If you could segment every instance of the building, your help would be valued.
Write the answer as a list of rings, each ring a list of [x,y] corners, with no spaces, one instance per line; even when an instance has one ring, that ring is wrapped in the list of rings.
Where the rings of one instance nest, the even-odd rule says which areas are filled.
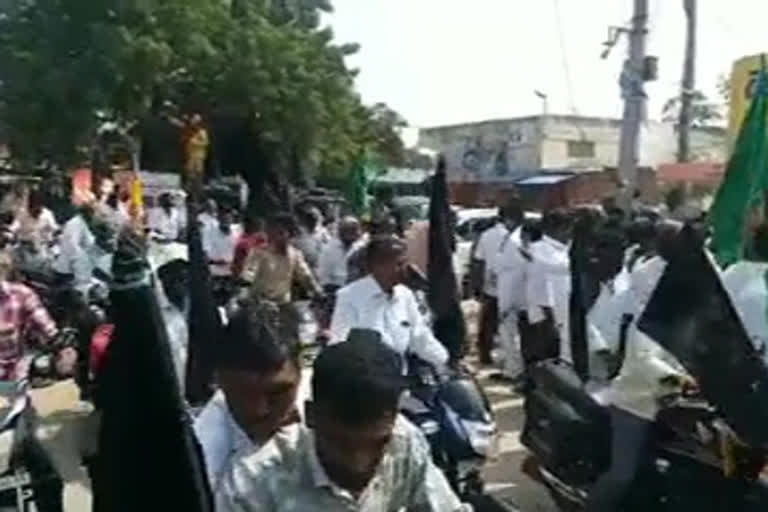
[[[521,179],[545,172],[564,172],[598,171],[608,167],[616,167],[618,159],[621,120],[565,115],[543,115],[428,128],[420,130],[419,145],[442,154],[446,157],[448,177],[451,182],[513,183]],[[677,149],[677,136],[673,125],[649,120],[644,126],[641,137],[640,166],[654,168],[663,163],[674,162]],[[726,153],[726,130],[719,128],[696,128],[692,130],[691,153],[697,161],[724,162]]]

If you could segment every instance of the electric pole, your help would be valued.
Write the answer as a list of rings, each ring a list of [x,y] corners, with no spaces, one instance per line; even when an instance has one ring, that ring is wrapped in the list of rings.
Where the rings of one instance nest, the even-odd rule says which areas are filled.
[[[647,96],[643,85],[646,79],[646,43],[648,12],[648,0],[634,0],[634,12],[630,28],[627,30],[629,38],[629,47],[628,58],[624,63],[620,79],[621,93],[625,103],[621,130],[619,158],[619,175],[624,185],[620,205],[626,212],[630,211],[637,185],[637,171],[639,156],[639,141],[641,124],[645,115]]]
[[[697,0],[682,0],[686,17],[686,45],[681,90],[681,104],[678,131],[678,162],[687,162],[690,158],[690,136],[692,103],[695,89],[695,72],[697,29]]]

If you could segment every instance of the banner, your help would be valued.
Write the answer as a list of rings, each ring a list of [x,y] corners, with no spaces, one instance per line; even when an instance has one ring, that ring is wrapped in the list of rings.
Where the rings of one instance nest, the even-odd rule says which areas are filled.
[[[751,104],[754,91],[760,69],[760,62],[761,54],[744,57],[734,62],[731,74],[729,96],[730,94],[728,136],[729,148],[732,148],[738,136],[741,125]]]

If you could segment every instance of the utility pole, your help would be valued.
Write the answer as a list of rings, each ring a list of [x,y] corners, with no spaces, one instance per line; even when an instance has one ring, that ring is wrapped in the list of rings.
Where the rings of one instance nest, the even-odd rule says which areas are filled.
[[[697,0],[682,0],[686,17],[686,45],[681,90],[681,105],[678,132],[678,162],[687,162],[690,158],[690,136],[692,104],[695,87],[695,71],[697,36]]]
[[[631,207],[637,185],[637,171],[639,156],[639,141],[641,124],[645,115],[647,96],[644,89],[644,82],[646,78],[646,43],[648,12],[648,0],[634,0],[634,12],[630,28],[627,32],[629,37],[629,49],[628,58],[624,64],[620,80],[621,91],[625,104],[621,130],[619,160],[618,164],[620,177],[624,185],[623,195],[620,199],[620,206],[628,212]]]

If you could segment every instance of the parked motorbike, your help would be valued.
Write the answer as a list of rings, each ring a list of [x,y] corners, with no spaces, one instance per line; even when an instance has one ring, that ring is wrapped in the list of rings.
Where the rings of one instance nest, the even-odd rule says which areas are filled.
[[[400,412],[423,432],[430,445],[434,461],[443,471],[454,489],[462,499],[483,494],[484,486],[481,471],[488,458],[495,452],[497,435],[496,424],[489,402],[482,389],[471,375],[456,371],[444,376],[439,376],[430,365],[411,357],[409,361],[409,392],[404,395]]]

